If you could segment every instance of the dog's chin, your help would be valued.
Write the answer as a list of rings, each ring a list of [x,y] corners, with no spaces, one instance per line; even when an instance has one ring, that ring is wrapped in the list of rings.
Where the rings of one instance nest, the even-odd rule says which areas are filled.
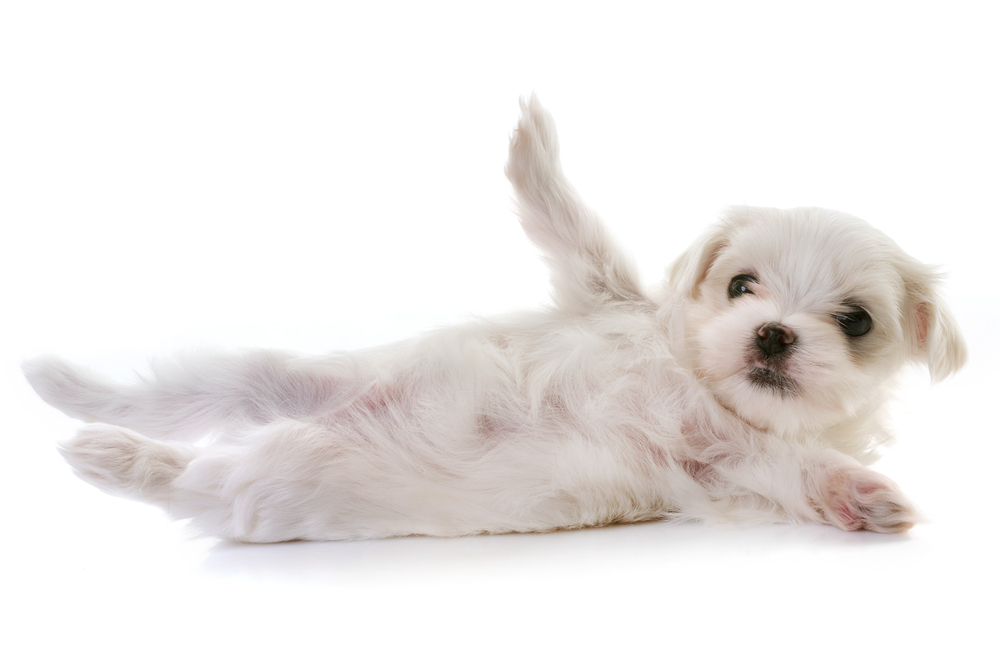
[[[749,361],[742,370],[734,371],[729,375],[710,384],[718,401],[743,420],[759,429],[788,433],[829,421],[831,407],[818,407],[809,391],[810,387],[783,366],[769,365],[759,361]]]
[[[747,364],[745,368],[712,385],[716,397],[720,403],[749,424],[759,429],[788,434],[805,430],[814,430],[838,423],[851,415],[860,396],[849,393],[839,384],[830,386],[808,376],[800,376],[784,367],[753,362]],[[864,386],[863,380],[858,380],[859,386]]]
[[[755,364],[751,364],[746,374],[746,380],[754,389],[763,392],[770,392],[784,398],[798,395],[800,390],[798,383],[787,375],[772,369]]]

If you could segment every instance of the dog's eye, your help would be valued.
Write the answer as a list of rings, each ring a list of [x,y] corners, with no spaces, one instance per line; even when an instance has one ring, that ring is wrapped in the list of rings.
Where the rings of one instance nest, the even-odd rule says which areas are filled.
[[[859,307],[850,307],[851,311],[848,313],[832,316],[838,323],[845,334],[851,337],[861,336],[869,332],[872,326],[872,318],[865,310]]]
[[[749,283],[755,283],[758,281],[752,276],[743,274],[735,277],[731,280],[728,289],[728,295],[731,300],[745,294],[749,294],[753,295],[753,291],[749,287]]]

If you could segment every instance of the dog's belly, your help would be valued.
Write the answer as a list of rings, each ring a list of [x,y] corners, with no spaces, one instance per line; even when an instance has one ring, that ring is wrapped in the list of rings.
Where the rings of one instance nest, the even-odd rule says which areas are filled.
[[[673,405],[686,395],[670,391],[685,383],[683,373],[653,349],[631,345],[613,336],[577,330],[567,338],[556,334],[546,339],[488,334],[483,338],[451,339],[449,345],[465,356],[446,355],[444,363],[423,356],[424,367],[402,366],[365,385],[351,402],[322,418],[331,445],[323,471],[322,495],[329,500],[327,516],[306,538],[362,538],[404,533],[450,535],[484,532],[534,531],[653,519],[672,511],[670,477],[684,470],[674,455],[681,437],[681,406]],[[545,354],[526,348],[533,343],[543,343]]]

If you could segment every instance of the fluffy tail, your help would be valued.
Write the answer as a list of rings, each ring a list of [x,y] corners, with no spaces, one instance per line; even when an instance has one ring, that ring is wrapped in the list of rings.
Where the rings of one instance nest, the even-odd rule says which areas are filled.
[[[23,374],[36,392],[45,402],[62,411],[69,416],[90,422],[110,419],[115,414],[121,414],[123,409],[119,391],[112,381],[99,378],[95,375],[58,358],[50,356],[45,356],[25,361],[22,365]]]
[[[194,440],[220,427],[267,424],[281,418],[306,416],[343,405],[356,395],[359,386],[352,361],[346,358],[312,359],[271,351],[254,351],[234,354],[200,353],[157,364],[152,373],[129,385],[108,380],[58,358],[46,356],[27,361],[22,365],[26,378],[43,400],[71,416],[89,422],[108,423],[127,427],[155,439]]]

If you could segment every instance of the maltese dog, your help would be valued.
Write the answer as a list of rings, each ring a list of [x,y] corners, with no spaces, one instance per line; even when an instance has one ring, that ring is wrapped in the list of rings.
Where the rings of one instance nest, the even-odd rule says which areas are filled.
[[[248,542],[377,538],[414,534],[444,536],[553,530],[657,519],[689,519],[746,524],[785,522],[829,524],[844,530],[907,531],[918,514],[893,482],[867,468],[888,438],[881,415],[894,379],[907,362],[923,362],[937,381],[963,367],[967,349],[954,320],[937,295],[938,275],[860,219],[824,209],[734,208],[670,266],[665,284],[654,290],[644,288],[633,265],[562,174],[553,120],[533,96],[526,102],[510,143],[506,174],[515,189],[520,222],[551,268],[553,307],[442,330],[417,339],[361,352],[314,357],[267,351],[189,356],[161,366],[132,385],[119,384],[49,356],[25,363],[26,377],[46,402],[88,423],[60,451],[82,479],[106,491],[156,504],[208,534]]]

